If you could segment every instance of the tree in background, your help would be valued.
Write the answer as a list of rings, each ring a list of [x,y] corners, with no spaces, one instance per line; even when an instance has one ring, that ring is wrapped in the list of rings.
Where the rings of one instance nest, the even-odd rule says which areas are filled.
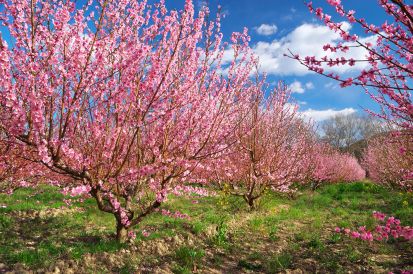
[[[207,160],[231,146],[231,138],[237,126],[238,113],[246,96],[255,85],[249,78],[257,63],[248,46],[249,38],[246,33],[234,33],[231,38],[231,46],[222,42],[219,14],[215,21],[211,21],[209,11],[205,7],[196,16],[192,1],[187,0],[183,11],[168,11],[163,1],[150,6],[144,1],[119,1],[97,0],[82,4],[69,1],[35,0],[7,0],[0,2],[0,24],[9,30],[11,46],[0,38],[0,126],[4,143],[12,144],[24,159],[61,178],[61,186],[72,188],[74,194],[88,194],[94,197],[100,210],[115,215],[118,241],[125,241],[129,230],[149,214],[155,211],[175,188],[190,182],[206,182],[205,178],[191,176],[195,170],[208,170]],[[228,45],[233,48],[233,61],[226,66],[223,58]],[[44,183],[54,183],[53,177],[44,176]],[[15,157],[6,150],[4,157],[11,161]],[[29,175],[20,173],[20,182]],[[45,174],[39,171],[36,177]]]
[[[379,119],[370,115],[362,115],[354,113],[347,115],[339,114],[323,122],[321,125],[323,132],[321,139],[343,152],[347,152],[353,154],[357,159],[361,159],[363,151],[367,145],[367,140],[373,137],[392,130],[386,123],[384,123]]]
[[[313,190],[317,189],[321,184],[332,183],[347,182],[358,181],[364,179],[366,174],[364,169],[360,165],[355,157],[347,153],[342,153],[336,149],[327,144],[320,143],[314,146],[311,158],[312,160],[312,165],[311,182]]]
[[[324,134],[323,139],[331,145],[339,149],[344,150],[357,141],[361,139],[360,132],[360,126],[358,117],[356,114],[342,115],[344,114],[339,114],[327,120],[322,123],[322,129]]]
[[[369,140],[367,149],[364,155],[364,159],[363,164],[367,171],[370,178],[376,182],[398,188],[411,191],[413,190],[413,173],[412,169],[413,165],[413,139],[408,135],[399,135],[390,137],[383,135]]]
[[[257,85],[256,91],[250,99],[249,105],[239,118],[240,124],[234,136],[236,142],[227,155],[221,158],[214,170],[213,178],[221,184],[230,194],[243,197],[252,210],[256,205],[256,201],[267,191],[286,192],[294,191],[290,188],[293,183],[302,182],[307,178],[310,160],[310,150],[314,143],[314,139],[311,133],[311,125],[302,120],[297,110],[297,106],[289,103],[291,93],[287,86],[281,83],[267,95],[263,86],[264,82],[260,81]]]

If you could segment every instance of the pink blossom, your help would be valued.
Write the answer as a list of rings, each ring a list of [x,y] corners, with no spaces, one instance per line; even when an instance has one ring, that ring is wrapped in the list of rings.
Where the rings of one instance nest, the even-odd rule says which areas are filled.
[[[373,212],[373,217],[380,222],[385,222],[385,226],[381,225],[377,225],[373,231],[367,231],[366,226],[359,227],[358,231],[351,231],[350,229],[338,230],[334,230],[338,233],[342,232],[348,235],[353,238],[358,238],[364,241],[373,241],[374,239],[378,241],[388,240],[390,236],[395,239],[399,238],[403,238],[407,240],[413,239],[413,228],[406,226],[401,226],[399,220],[391,216],[386,219],[386,215],[382,213],[378,212]]]
[[[142,234],[144,237],[148,237],[152,234],[151,233],[145,230],[144,231],[143,229]]]
[[[135,240],[136,239],[136,235],[134,231],[133,230],[129,230],[131,231],[128,231],[128,236],[131,240]]]
[[[341,0],[327,0],[328,3],[333,6],[337,6],[341,4]]]

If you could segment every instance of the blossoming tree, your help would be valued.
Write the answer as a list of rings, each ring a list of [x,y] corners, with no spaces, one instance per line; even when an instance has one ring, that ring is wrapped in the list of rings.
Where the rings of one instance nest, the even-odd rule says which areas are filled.
[[[397,136],[390,137],[385,135],[377,136],[368,141],[368,146],[364,154],[364,160],[363,164],[368,172],[369,177],[376,182],[394,187],[412,191],[413,187],[413,139],[408,135],[403,135],[397,134]]]
[[[248,47],[248,37],[245,32],[232,34],[231,45],[234,54],[232,63],[226,64],[223,56],[227,46],[222,40],[219,16],[212,22],[208,9],[204,7],[196,16],[192,1],[187,0],[183,11],[168,11],[163,1],[150,6],[146,1],[119,1],[97,0],[82,4],[70,1],[33,0],[8,0],[0,2],[0,24],[7,29],[10,39],[0,39],[0,125],[7,139],[21,148],[26,159],[42,166],[49,171],[65,178],[65,187],[71,187],[75,194],[89,194],[94,197],[100,210],[113,214],[116,219],[118,241],[125,241],[129,230],[161,205],[171,191],[189,181],[204,182],[203,178],[190,176],[196,170],[208,169],[207,159],[231,146],[229,138],[235,129],[240,107],[234,107],[234,102],[242,102],[253,84],[249,77],[256,63]]]
[[[255,202],[268,190],[283,192],[290,192],[294,190],[289,187],[294,183],[305,180],[309,166],[310,149],[314,141],[311,135],[311,125],[302,120],[297,110],[297,106],[289,103],[290,91],[288,87],[281,83],[267,95],[262,81],[257,84],[256,91],[251,94],[249,105],[240,116],[240,125],[234,136],[236,143],[227,155],[222,157],[215,169],[215,179],[228,190],[230,194],[243,197],[252,210],[255,206]]]
[[[357,181],[365,178],[366,173],[355,157],[349,154],[340,152],[336,149],[327,144],[321,144],[323,143],[315,145],[312,154],[312,169],[311,178],[312,188],[315,189],[321,185],[327,183],[333,183]]]

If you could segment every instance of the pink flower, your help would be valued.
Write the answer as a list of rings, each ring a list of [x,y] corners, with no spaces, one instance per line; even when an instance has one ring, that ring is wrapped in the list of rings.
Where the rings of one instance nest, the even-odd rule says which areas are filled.
[[[341,87],[345,87],[350,86],[353,84],[353,78],[349,78],[345,80],[340,84]]]
[[[385,219],[386,215],[380,212],[378,212],[374,211],[373,213],[373,217],[378,220],[383,221]]]
[[[144,237],[148,237],[152,234],[151,233],[145,230],[144,231],[143,229],[142,234]]]
[[[348,20],[352,23],[356,22],[356,20],[354,16],[355,12],[354,10],[350,10],[347,14],[347,16]]]
[[[327,0],[329,4],[333,6],[337,6],[341,4],[341,0]]]
[[[63,199],[63,201],[66,205],[67,206],[71,206],[72,202],[70,199]]]
[[[371,232],[364,232],[366,233],[361,233],[360,238],[365,241],[373,241],[373,236]]]
[[[128,237],[133,240],[137,239],[136,238],[136,235],[134,231],[132,230],[131,229],[128,233]]]
[[[365,241],[373,241],[375,238],[377,241],[388,240],[390,235],[393,239],[402,238],[409,240],[413,238],[413,228],[407,226],[403,226],[400,224],[400,220],[394,217],[390,217],[385,220],[385,215],[382,213],[374,211],[373,214],[374,218],[381,222],[385,222],[385,226],[381,225],[377,225],[373,231],[367,231],[366,227],[364,226],[359,227],[360,233],[355,231],[350,233],[350,229],[344,229],[345,234],[349,234],[353,238],[359,238]]]

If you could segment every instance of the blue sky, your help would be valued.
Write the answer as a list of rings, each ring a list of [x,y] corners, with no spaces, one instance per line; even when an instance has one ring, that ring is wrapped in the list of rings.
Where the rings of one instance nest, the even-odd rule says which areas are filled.
[[[252,39],[250,44],[255,50],[261,61],[261,71],[268,73],[268,81],[274,83],[281,79],[291,86],[294,91],[293,95],[296,101],[300,103],[300,110],[317,121],[321,121],[338,113],[348,113],[357,112],[362,113],[364,108],[378,110],[377,106],[361,88],[353,87],[343,89],[334,81],[313,73],[308,72],[305,68],[283,56],[289,48],[294,52],[310,55],[323,54],[322,47],[325,41],[334,43],[338,41],[336,36],[324,26],[314,15],[310,13],[302,0],[214,0],[209,0],[208,5],[212,10],[220,4],[227,17],[221,22],[224,36],[228,38],[233,31],[242,31],[244,26],[248,28]],[[356,15],[366,18],[369,23],[382,24],[385,14],[376,0],[342,0],[345,9],[355,9]],[[342,19],[334,17],[335,13],[324,0],[313,0],[314,7],[322,7],[334,18]],[[166,0],[168,8],[182,9],[185,0]],[[366,39],[374,39],[368,36],[358,27],[352,27],[353,32]],[[338,72],[350,75],[363,68],[359,67],[352,71],[346,69]],[[198,7],[205,1],[195,0]],[[359,56],[364,56],[364,52],[354,52]]]

